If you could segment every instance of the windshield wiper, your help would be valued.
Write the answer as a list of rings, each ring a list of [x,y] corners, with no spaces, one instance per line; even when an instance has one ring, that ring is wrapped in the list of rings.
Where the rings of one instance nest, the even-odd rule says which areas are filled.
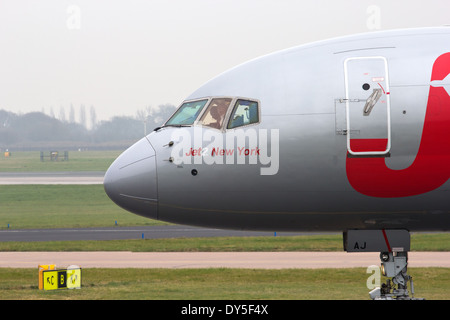
[[[168,125],[164,125],[156,128],[152,131],[157,131],[163,128],[168,127],[189,127],[192,125],[180,124],[166,124]]]

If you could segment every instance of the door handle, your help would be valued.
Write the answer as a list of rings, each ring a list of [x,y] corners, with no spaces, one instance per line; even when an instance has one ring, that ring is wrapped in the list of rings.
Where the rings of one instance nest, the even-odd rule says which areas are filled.
[[[382,94],[382,93],[381,89],[374,89],[372,94],[371,94],[367,100],[365,105],[363,109],[363,115],[366,116],[370,115],[371,112],[373,108],[377,102],[380,98]]]

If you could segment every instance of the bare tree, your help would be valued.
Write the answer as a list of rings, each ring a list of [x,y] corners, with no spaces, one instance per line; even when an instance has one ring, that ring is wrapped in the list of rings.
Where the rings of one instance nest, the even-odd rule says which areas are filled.
[[[95,109],[93,105],[91,105],[90,110],[90,114],[91,128],[92,130],[96,128],[97,122],[97,118]]]
[[[49,115],[51,118],[55,118],[55,114],[53,108],[53,107],[54,106],[50,107],[50,113]]]
[[[85,129],[86,127],[86,114],[85,107],[82,103],[80,106],[79,121],[79,122]]]
[[[59,116],[59,120],[62,122],[66,122],[66,119],[65,110],[63,106],[60,107]]]
[[[149,118],[150,117],[152,113],[152,109],[151,106],[148,106],[143,109],[138,110],[136,114],[136,120],[142,121],[144,126],[144,136],[147,135],[147,125]]]
[[[70,106],[69,119],[69,123],[75,123],[75,111],[72,103]]]
[[[143,109],[138,110],[136,114],[136,120],[142,121],[144,124],[144,134],[163,124],[170,116],[174,112],[176,108],[173,104],[164,104],[156,107],[147,106]]]

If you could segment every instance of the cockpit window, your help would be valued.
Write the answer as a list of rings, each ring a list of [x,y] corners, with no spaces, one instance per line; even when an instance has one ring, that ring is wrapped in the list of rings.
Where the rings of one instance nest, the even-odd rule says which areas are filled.
[[[231,129],[260,122],[260,117],[259,102],[256,100],[248,100],[243,98],[231,97],[211,97],[198,100],[185,101],[163,126],[190,126],[194,124],[221,130],[222,128]]]
[[[230,118],[227,128],[230,129],[237,127],[259,122],[258,102],[240,99],[239,98],[236,102],[235,106]]]
[[[165,126],[176,125],[192,125],[208,101],[208,99],[203,99],[205,100],[201,100],[186,102],[182,104],[172,117],[166,122]]]
[[[202,126],[207,126],[212,128],[221,129],[225,119],[227,112],[229,106],[232,100],[231,98],[216,98],[211,100],[208,108],[203,115],[200,121]]]

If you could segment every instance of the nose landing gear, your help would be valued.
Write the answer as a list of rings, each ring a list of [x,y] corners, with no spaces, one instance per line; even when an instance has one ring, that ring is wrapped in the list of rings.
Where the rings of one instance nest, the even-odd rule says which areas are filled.
[[[408,256],[408,252],[410,249],[410,238],[409,231],[405,230],[348,230],[344,235],[344,250],[348,252],[380,252],[381,268],[382,275],[392,279],[387,279],[385,283],[369,292],[370,298],[374,300],[422,300],[424,299],[414,298],[414,284],[411,276],[407,274]],[[409,283],[409,291],[408,288],[408,281]]]
[[[370,297],[374,300],[424,300],[419,298],[414,298],[414,286],[412,277],[407,274],[407,269],[408,259],[407,252],[380,252],[381,268],[383,276],[389,277],[392,279],[387,279],[385,283],[381,284],[381,288],[376,288],[369,293]],[[408,281],[409,285],[410,291],[408,291]]]

